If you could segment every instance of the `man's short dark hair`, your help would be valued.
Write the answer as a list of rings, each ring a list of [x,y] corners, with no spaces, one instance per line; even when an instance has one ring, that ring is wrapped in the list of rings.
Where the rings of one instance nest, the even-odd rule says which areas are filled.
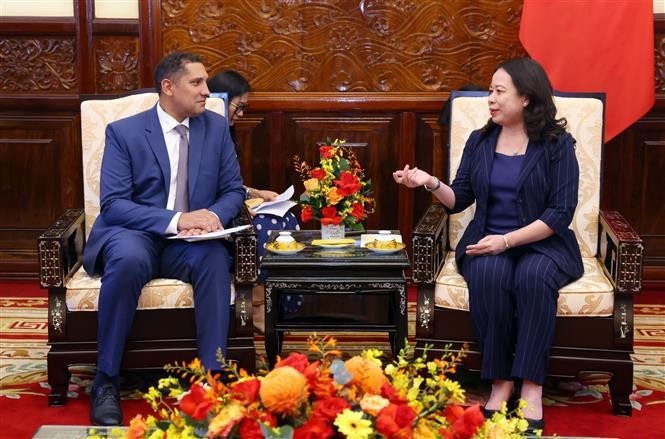
[[[186,64],[191,63],[203,63],[202,57],[198,55],[188,52],[174,52],[164,56],[155,69],[154,75],[155,87],[158,94],[161,94],[161,82],[165,79],[169,79],[173,81],[177,80],[184,72]]]

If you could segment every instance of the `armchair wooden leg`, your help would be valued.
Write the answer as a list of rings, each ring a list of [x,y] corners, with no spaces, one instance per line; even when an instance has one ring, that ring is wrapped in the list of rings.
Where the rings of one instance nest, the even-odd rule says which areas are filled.
[[[68,388],[71,375],[68,368],[68,365],[64,358],[63,358],[49,354],[47,356],[47,364],[48,382],[51,389],[48,399],[49,406],[62,406],[66,404]]]
[[[632,364],[626,364],[616,370],[609,383],[609,388],[612,405],[613,415],[632,416],[632,408],[629,397],[632,392],[633,376],[633,368]]]

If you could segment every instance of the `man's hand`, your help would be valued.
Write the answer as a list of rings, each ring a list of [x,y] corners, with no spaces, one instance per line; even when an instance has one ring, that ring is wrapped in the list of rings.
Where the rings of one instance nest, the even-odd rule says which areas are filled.
[[[211,232],[223,229],[223,226],[216,215],[206,209],[202,209],[194,211],[183,213],[180,216],[177,227],[179,232],[177,236],[193,236]]]
[[[466,254],[474,256],[493,255],[501,253],[507,249],[502,235],[487,235],[476,244],[468,245],[466,248]]]

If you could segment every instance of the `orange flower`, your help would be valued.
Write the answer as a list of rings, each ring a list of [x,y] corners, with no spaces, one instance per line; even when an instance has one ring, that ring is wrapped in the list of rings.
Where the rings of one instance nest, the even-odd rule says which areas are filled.
[[[309,361],[306,355],[294,352],[289,354],[286,358],[282,359],[275,364],[274,368],[278,368],[286,366],[290,366],[297,370],[297,371],[301,373],[305,373],[305,371],[309,365]]]
[[[482,412],[481,412],[479,404],[475,404],[465,409],[455,405],[446,406],[445,415],[446,418],[452,426],[456,438],[464,439],[472,437],[485,420]]]
[[[336,187],[332,187],[328,192],[327,197],[328,202],[330,205],[334,205],[344,198],[344,197]]]
[[[137,414],[130,422],[129,428],[127,432],[127,439],[143,439],[147,430],[147,426],[141,414]]]
[[[412,436],[412,424],[417,415],[413,409],[406,404],[395,405],[391,404],[379,412],[376,421],[376,427],[377,431],[387,438],[403,438]]]
[[[248,380],[237,382],[233,384],[231,389],[232,397],[241,403],[246,405],[256,401],[260,387],[260,383],[258,379],[253,378]]]
[[[180,407],[183,412],[192,418],[199,421],[205,419],[209,411],[212,409],[215,402],[215,398],[207,394],[204,388],[199,383],[193,383],[189,393],[183,396],[180,402]]]
[[[288,415],[296,413],[304,401],[308,398],[307,381],[303,375],[291,366],[284,366],[273,370],[264,377],[259,393],[261,401],[268,410],[277,414],[286,414]]]
[[[345,362],[345,367],[353,376],[351,384],[359,387],[363,393],[379,394],[383,385],[387,380],[381,368],[376,362],[361,356],[354,356]]]

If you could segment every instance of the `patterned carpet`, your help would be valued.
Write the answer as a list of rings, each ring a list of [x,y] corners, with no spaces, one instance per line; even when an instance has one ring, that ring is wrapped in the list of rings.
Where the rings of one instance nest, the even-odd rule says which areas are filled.
[[[19,431],[19,435],[6,437],[29,437],[35,426],[17,430],[12,412],[19,416],[25,409],[45,415],[33,425],[64,422],[61,410],[47,408],[48,385],[46,379],[47,301],[43,292],[33,288],[31,296],[24,293],[0,297],[0,411],[9,415],[0,417],[0,432]],[[663,425],[662,418],[665,412],[665,293],[652,293],[638,299],[635,309],[635,391],[631,397],[634,410],[633,418],[624,418],[627,425],[636,426],[639,419],[645,416]],[[574,381],[561,381],[548,383],[545,394],[546,413],[550,421],[546,433],[556,433],[561,435],[582,434],[594,433],[598,436],[603,432],[609,436],[624,437],[621,418],[612,417],[609,413],[607,375],[587,374]],[[73,402],[78,399],[88,400],[85,390],[90,384],[93,373],[92,367],[81,367],[74,371],[70,388],[69,414],[76,407],[82,406],[75,418],[68,418],[67,423],[86,423],[87,414],[86,403]],[[608,430],[591,427],[590,433],[574,423],[569,426],[563,420],[570,417],[570,406],[580,406],[594,404],[614,425]],[[387,337],[383,334],[367,333],[340,337],[340,347],[349,354],[368,346],[388,351]],[[124,409],[126,422],[132,411],[145,411],[138,394],[130,389],[141,387],[145,376],[130,378],[138,380],[122,394],[132,408]],[[306,336],[299,334],[285,338],[284,350],[302,350]],[[478,383],[467,388],[470,399],[482,401],[486,396],[486,387]],[[415,326],[415,303],[409,305],[409,336],[413,337]],[[258,337],[256,345],[259,353],[263,350],[262,338]],[[553,422],[562,408],[561,421]],[[665,427],[662,427],[662,435],[652,437],[665,437]]]

